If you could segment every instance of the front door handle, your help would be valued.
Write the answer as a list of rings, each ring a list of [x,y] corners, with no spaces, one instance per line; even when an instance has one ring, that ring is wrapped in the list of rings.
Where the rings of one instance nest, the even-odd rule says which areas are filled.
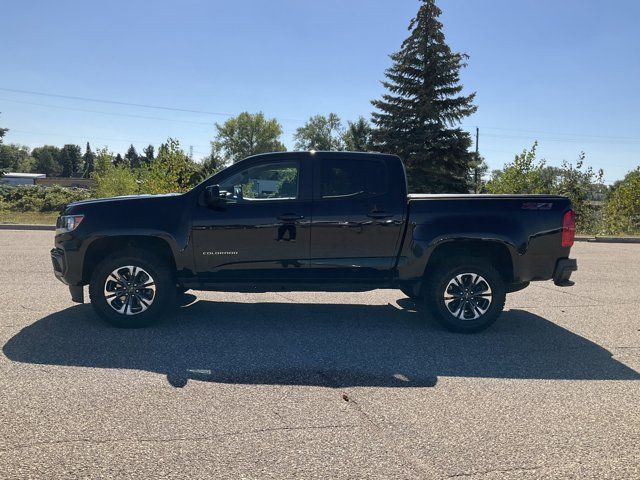
[[[294,213],[284,213],[286,214],[279,215],[276,219],[283,221],[294,221],[303,219],[304,217],[303,215],[299,215]]]
[[[367,214],[368,217],[376,219],[381,219],[388,218],[393,216],[393,214],[383,211],[372,211]]]

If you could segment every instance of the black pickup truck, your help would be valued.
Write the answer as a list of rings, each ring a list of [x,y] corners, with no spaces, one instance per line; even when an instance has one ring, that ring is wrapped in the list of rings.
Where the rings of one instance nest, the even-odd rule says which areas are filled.
[[[575,216],[567,197],[528,195],[408,195],[403,162],[394,155],[314,151],[256,155],[234,164],[184,194],[144,195],[69,203],[58,219],[54,248],[51,253],[55,275],[69,286],[73,301],[84,302],[84,285],[88,285],[91,302],[99,316],[120,327],[138,327],[150,324],[176,302],[176,296],[189,289],[224,291],[362,291],[384,288],[398,288],[451,330],[471,332],[481,330],[494,322],[504,307],[506,293],[524,289],[531,281],[552,279],[556,285],[571,285],[569,278],[578,265],[568,256],[574,240]]]

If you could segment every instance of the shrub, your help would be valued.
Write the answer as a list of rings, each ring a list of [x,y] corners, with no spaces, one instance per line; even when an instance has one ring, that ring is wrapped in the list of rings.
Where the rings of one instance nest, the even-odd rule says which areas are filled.
[[[179,142],[170,138],[159,149],[157,157],[142,171],[142,189],[143,193],[158,194],[181,192],[188,190],[193,184],[192,179],[197,177],[198,168],[179,146]]]
[[[525,150],[520,154],[515,156],[514,161],[506,164],[502,170],[494,171],[492,175],[492,179],[487,183],[486,187],[487,193],[500,194],[509,194],[513,193],[522,194],[527,194],[550,193],[547,185],[545,185],[543,173],[545,168],[545,161],[536,159],[537,142],[535,142],[529,151]]]
[[[640,166],[634,170],[628,173],[622,181],[618,182],[615,189],[611,194],[604,207],[604,233],[613,234],[636,234],[640,233]]]
[[[90,198],[92,193],[88,190],[73,188],[66,188],[58,186],[49,187],[35,186],[2,186],[0,189],[0,209],[17,211],[52,212],[59,212],[69,203]]]
[[[133,195],[139,193],[139,186],[136,177],[128,167],[112,166],[94,174],[95,186],[95,195],[99,198],[126,195]]]
[[[492,178],[486,185],[486,190],[490,193],[505,194],[509,193],[522,194],[557,194],[564,195],[570,198],[577,217],[577,228],[582,233],[593,233],[597,232],[600,219],[596,201],[604,190],[602,170],[596,171],[585,165],[585,153],[581,152],[576,164],[564,161],[561,167],[546,166],[544,160],[537,160],[536,155],[537,141],[529,151],[525,150],[511,162],[505,165],[502,170],[493,171]]]

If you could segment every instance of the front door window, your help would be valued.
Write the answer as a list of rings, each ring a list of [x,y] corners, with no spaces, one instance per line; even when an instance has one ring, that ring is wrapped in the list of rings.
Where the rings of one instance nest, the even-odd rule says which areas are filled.
[[[234,174],[220,183],[221,194],[230,202],[246,202],[276,200],[294,200],[298,198],[299,186],[299,169],[296,162],[279,162],[275,163],[259,165],[248,168]]]

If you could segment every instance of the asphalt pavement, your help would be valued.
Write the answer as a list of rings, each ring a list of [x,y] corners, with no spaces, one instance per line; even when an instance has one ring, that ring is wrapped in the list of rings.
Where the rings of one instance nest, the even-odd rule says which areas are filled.
[[[640,289],[638,283],[640,244],[578,243],[572,251],[579,263],[575,287],[561,288],[545,281],[508,296],[505,312],[490,330],[472,336],[449,333],[427,319],[418,306],[395,289],[361,293],[290,293],[247,294],[196,292],[162,324],[141,330],[119,330],[98,321],[89,305],[72,304],[66,287],[53,277],[49,256],[54,232],[2,230],[0,240],[0,478],[205,478],[209,479],[240,478],[488,478],[640,478]]]

